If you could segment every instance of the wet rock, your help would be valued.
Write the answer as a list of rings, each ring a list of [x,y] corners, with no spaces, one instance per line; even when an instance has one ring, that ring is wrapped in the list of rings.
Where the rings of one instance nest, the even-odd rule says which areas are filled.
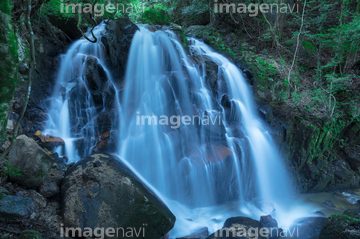
[[[232,153],[232,152],[228,147],[220,145],[212,145],[206,148],[206,153],[207,157],[206,157],[210,162],[214,163],[222,161],[226,159],[233,154]]]
[[[360,225],[359,220],[349,217],[345,215],[333,215],[327,219],[325,223],[325,224],[321,230],[319,237],[319,239],[335,239],[344,238],[359,239],[360,237]]]
[[[105,132],[103,135],[102,133],[101,140],[105,140],[109,138],[110,138],[110,132],[109,131]]]
[[[344,149],[346,160],[349,164],[352,170],[353,170],[356,172],[360,173],[360,147],[357,145],[353,147],[347,147]]]
[[[167,233],[174,226],[175,218],[166,206],[146,187],[141,182],[136,176],[117,159],[105,154],[96,154],[87,157],[77,163],[67,171],[61,187],[61,206],[63,209],[63,214],[65,226],[72,227],[116,227],[123,227],[142,228],[145,222],[147,225],[146,232],[147,238],[159,238]]]
[[[318,238],[321,230],[326,221],[326,217],[311,217],[307,218],[301,218],[295,221],[294,226],[290,228],[290,230],[288,234],[292,233],[294,236],[295,234],[294,238],[299,239]]]
[[[206,117],[205,115],[202,121],[202,127],[204,134],[204,135],[208,141],[209,142],[225,142],[226,140],[226,131],[225,127],[223,123],[223,117],[222,113],[218,112],[209,114],[206,111]],[[208,121],[204,121],[205,118]]]
[[[246,217],[234,217],[226,220],[222,229],[219,230],[207,238],[208,239],[216,239],[214,238],[221,239],[229,238],[234,239],[247,239],[254,238],[255,234],[256,234],[256,230],[260,230],[263,226],[260,222]],[[259,234],[257,238],[262,239],[266,239],[260,235]]]
[[[335,204],[331,201],[329,200],[327,200],[323,202],[323,204],[329,207],[336,208]]]
[[[282,229],[280,229],[278,228],[278,224],[276,220],[272,218],[271,214],[266,216],[261,216],[260,219],[260,223],[262,224],[263,228],[267,228],[269,231],[269,236],[266,238],[271,239],[277,239],[281,234],[279,233],[282,233]]]
[[[107,81],[107,76],[105,71],[101,64],[100,65],[96,57],[88,56],[85,61],[86,66],[84,74],[85,74],[89,90],[95,92],[102,89]]]
[[[11,180],[29,188],[37,188],[43,181],[49,173],[53,163],[53,160],[49,154],[43,149],[32,139],[24,135],[20,135],[16,140],[13,147],[9,153],[8,159],[10,164],[14,167],[21,169],[21,175],[11,175],[10,178]]]
[[[212,91],[216,91],[217,90],[217,86],[218,74],[219,67],[217,64],[210,60],[205,60],[206,68],[205,67],[206,73],[205,81],[209,84],[210,88]]]
[[[197,239],[201,239],[205,238],[209,236],[209,232],[207,227],[203,227],[205,228],[201,228],[196,231],[190,235],[183,237],[180,239],[186,238]]]
[[[242,116],[241,115],[239,112],[238,108],[229,96],[228,94],[223,94],[225,95],[222,95],[220,103],[223,108],[225,112],[225,117],[228,123],[234,125],[238,125],[241,121]]]
[[[85,63],[84,75],[85,75],[87,87],[92,95],[94,104],[98,109],[98,113],[104,106],[107,108],[112,107],[113,101],[115,94],[115,89],[111,82],[109,81],[105,70],[96,57],[90,56],[86,58]],[[87,91],[80,95],[77,92],[77,88],[74,88],[72,92],[71,97],[76,103],[76,99],[86,101]]]
[[[119,18],[115,20],[110,21],[106,26],[107,31],[105,36],[103,36],[101,40],[105,47],[107,53],[108,59],[108,64],[110,67],[110,69],[113,69],[112,75],[115,80],[119,85],[125,74],[126,64],[131,45],[132,39],[135,33],[139,28],[127,18],[125,17],[123,18]]]
[[[34,135],[34,139],[38,142],[40,146],[51,151],[52,150],[59,146],[63,146],[65,145],[65,141],[62,138],[50,135],[44,135],[40,132],[42,131],[37,131]]]
[[[231,109],[231,101],[230,97],[226,94],[221,98],[221,105],[226,109]]]
[[[271,214],[266,216],[261,216],[260,218],[260,222],[264,227],[273,228],[273,227],[277,228],[278,226],[278,224],[276,220],[272,218]]]
[[[33,213],[35,209],[35,206],[32,199],[31,198],[16,196],[0,194],[0,219],[10,221],[16,220],[20,220],[25,218],[29,218]]]
[[[265,120],[267,121],[265,122],[271,123],[273,120],[273,116],[272,109],[270,105],[261,105],[259,108],[260,116]]]
[[[43,238],[40,233],[34,230],[26,230],[24,231],[20,234],[19,239],[41,239]]]

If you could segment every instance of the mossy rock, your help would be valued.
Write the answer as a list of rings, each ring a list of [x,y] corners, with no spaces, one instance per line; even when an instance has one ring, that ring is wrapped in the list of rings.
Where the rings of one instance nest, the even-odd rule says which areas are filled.
[[[330,217],[329,217],[326,222],[320,233],[319,239],[340,239],[338,238],[345,239],[360,239],[360,220],[344,215],[334,215]]]

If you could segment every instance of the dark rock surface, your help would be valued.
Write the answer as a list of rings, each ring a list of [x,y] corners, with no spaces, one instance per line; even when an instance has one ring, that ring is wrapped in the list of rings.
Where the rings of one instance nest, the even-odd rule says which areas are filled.
[[[308,218],[301,218],[295,221],[294,225],[290,230],[289,234],[292,233],[296,239],[301,239],[318,238],[321,230],[326,221],[326,217],[310,217]]]
[[[261,239],[264,238],[255,231],[259,231],[263,226],[260,222],[246,217],[234,217],[226,220],[222,229],[219,230],[208,237],[207,239],[216,239],[214,238],[223,239],[227,238],[236,239],[248,239],[253,238],[256,236]]]
[[[143,185],[131,171],[116,159],[111,156],[103,154],[96,154],[87,157],[80,161],[69,169],[66,173],[61,189],[61,206],[63,210],[63,214],[65,226],[70,227],[104,227],[143,228],[146,223],[146,238],[159,238],[165,235],[173,226],[175,221],[175,217],[169,210],[147,187]]]
[[[50,155],[42,148],[35,142],[35,140],[24,135],[20,135],[16,140],[13,147],[9,153],[8,159],[10,164],[14,167],[20,169],[21,175],[12,175],[11,180],[25,186],[29,188],[37,188],[43,181],[49,173],[51,168],[54,161]]]
[[[32,215],[35,210],[35,206],[33,200],[31,199],[32,198],[9,195],[0,194],[0,219],[3,221],[22,220],[20,219],[28,218]]]
[[[204,239],[208,237],[209,236],[209,232],[207,227],[203,227],[205,228],[201,228],[196,231],[190,235],[180,238],[182,239],[186,239],[184,238],[193,239]]]
[[[119,18],[109,22],[106,27],[107,32],[105,36],[103,36],[101,40],[105,47],[107,53],[108,59],[108,64],[112,70],[112,74],[114,78],[116,83],[120,85],[125,73],[126,67],[126,63],[130,49],[131,42],[134,35],[139,28],[127,18]]]

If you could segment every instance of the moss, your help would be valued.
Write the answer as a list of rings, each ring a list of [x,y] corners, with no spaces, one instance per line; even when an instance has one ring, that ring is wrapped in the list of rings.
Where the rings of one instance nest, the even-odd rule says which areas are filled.
[[[40,169],[35,172],[35,176],[38,177],[42,178],[47,176],[47,172],[42,168]]]
[[[5,137],[6,132],[7,118],[9,113],[10,107],[10,103],[13,97],[17,80],[18,57],[17,50],[17,39],[13,29],[11,18],[10,6],[9,5],[9,0],[5,0],[0,2],[0,60],[0,79],[2,80],[0,90],[0,143],[2,143]]]

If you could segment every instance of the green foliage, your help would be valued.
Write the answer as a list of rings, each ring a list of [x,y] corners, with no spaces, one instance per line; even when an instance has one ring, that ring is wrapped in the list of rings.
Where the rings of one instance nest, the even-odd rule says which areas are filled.
[[[4,163],[3,161],[3,165],[0,169],[0,174],[3,176],[20,176],[23,175],[19,172],[21,172],[21,170],[11,165],[9,162],[5,161]]]
[[[64,6],[64,4],[62,1],[58,0],[50,0],[45,3],[41,12],[42,16],[47,16],[51,15],[56,17],[59,19],[65,20],[76,17],[75,16],[75,14],[71,12],[72,8],[68,8],[71,10],[67,13],[65,10],[65,7],[63,10],[65,11],[62,11],[62,6]],[[79,0],[74,0],[73,3],[76,4],[80,2]]]
[[[170,25],[171,21],[171,19],[167,11],[167,9],[164,5],[160,4],[155,4],[145,9],[145,11],[142,16],[142,20],[144,24],[145,23],[152,25]]]
[[[302,43],[305,49],[313,53],[316,52],[316,48],[312,42],[305,40],[303,40]]]

